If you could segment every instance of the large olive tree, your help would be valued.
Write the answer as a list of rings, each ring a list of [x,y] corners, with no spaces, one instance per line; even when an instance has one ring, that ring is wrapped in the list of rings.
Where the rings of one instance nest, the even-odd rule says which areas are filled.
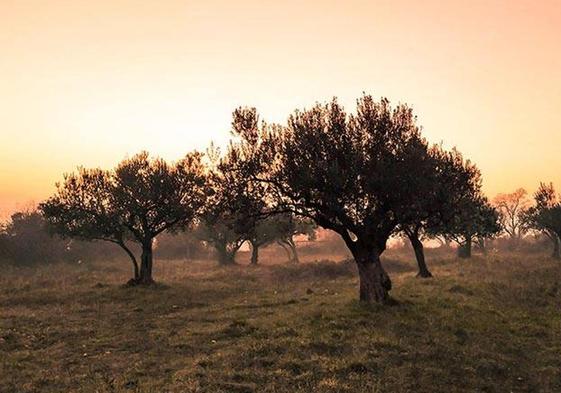
[[[289,211],[312,220],[322,227],[335,231],[342,237],[357,263],[360,280],[360,300],[367,302],[387,302],[392,283],[380,260],[388,239],[401,225],[409,224],[407,213],[418,200],[426,197],[425,166],[418,163],[428,155],[428,145],[421,135],[411,109],[404,105],[392,107],[387,99],[376,101],[370,96],[365,95],[357,101],[357,113],[349,115],[336,100],[323,104],[318,104],[309,110],[297,111],[291,115],[286,126],[259,125],[256,109],[239,109],[234,112],[234,130],[241,140],[231,146],[239,160],[237,168],[255,181],[267,184],[269,193],[275,202],[275,209]]]

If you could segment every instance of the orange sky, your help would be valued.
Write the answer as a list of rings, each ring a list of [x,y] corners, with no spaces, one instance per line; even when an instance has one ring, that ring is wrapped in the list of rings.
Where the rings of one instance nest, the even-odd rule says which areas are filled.
[[[231,110],[240,105],[255,105],[269,121],[282,121],[291,110],[337,95],[349,109],[362,91],[412,104],[429,140],[457,147],[481,166],[486,192],[491,195],[521,186],[533,191],[541,180],[554,181],[561,190],[561,37],[561,1],[262,1],[24,0],[0,0],[0,216],[50,194],[63,173],[74,169],[77,165],[111,167],[120,159],[144,149],[173,161],[192,148],[204,149],[211,139],[222,144],[228,137]]]

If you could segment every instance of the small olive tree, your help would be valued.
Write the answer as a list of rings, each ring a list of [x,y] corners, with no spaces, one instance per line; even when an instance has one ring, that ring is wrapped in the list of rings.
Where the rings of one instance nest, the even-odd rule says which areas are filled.
[[[265,204],[262,188],[258,185],[254,187],[236,171],[232,171],[230,167],[231,162],[229,155],[221,156],[219,150],[211,146],[208,153],[210,159],[208,181],[211,192],[203,209],[196,233],[200,239],[212,245],[216,251],[219,265],[230,265],[235,264],[235,255],[242,245],[247,241],[255,247],[253,252],[256,264],[257,262],[258,248],[267,242],[266,225],[262,222],[264,217],[262,215]]]
[[[561,232],[561,197],[557,197],[553,184],[540,183],[540,186],[534,195],[535,205],[529,208],[526,212],[525,217],[525,221],[529,227],[541,231],[549,237],[553,243],[553,249],[552,258],[561,260],[560,244]]]
[[[111,172],[98,169],[91,169],[79,168],[77,173],[65,174],[63,183],[57,183],[57,193],[40,204],[39,208],[46,220],[50,231],[63,237],[91,241],[99,240],[114,243],[123,249],[129,257],[133,266],[133,281],[139,280],[140,269],[135,255],[127,243],[130,236],[115,205],[112,192],[113,188],[111,177]]]
[[[498,229],[495,214],[483,196],[480,171],[471,161],[465,160],[460,152],[455,149],[448,151],[443,149],[441,145],[435,145],[430,149],[428,158],[418,164],[428,166],[424,172],[428,174],[425,178],[425,197],[417,201],[407,213],[409,217],[406,221],[408,225],[401,226],[403,233],[409,239],[414,250],[419,270],[418,277],[431,277],[432,275],[426,264],[422,238],[442,238],[456,241],[463,252],[469,250],[465,256],[471,255],[471,245],[472,239],[494,234]]]
[[[67,175],[63,183],[58,184],[56,194],[39,206],[53,231],[63,236],[88,240],[101,240],[113,242],[125,250],[133,263],[134,275],[131,284],[153,284],[152,271],[153,258],[152,249],[154,238],[164,231],[189,225],[197,215],[206,198],[206,176],[200,153],[191,153],[173,166],[161,159],[151,159],[145,151],[121,162],[114,171],[109,171],[80,169],[77,174]],[[142,248],[140,267],[134,254],[125,243],[127,239],[139,244]]]
[[[312,220],[298,217],[290,213],[287,213],[276,216],[277,221],[276,226],[277,230],[276,241],[285,251],[287,253],[288,261],[292,263],[298,263],[300,262],[294,238],[296,236],[302,235],[306,236],[308,240],[315,240],[317,225]]]

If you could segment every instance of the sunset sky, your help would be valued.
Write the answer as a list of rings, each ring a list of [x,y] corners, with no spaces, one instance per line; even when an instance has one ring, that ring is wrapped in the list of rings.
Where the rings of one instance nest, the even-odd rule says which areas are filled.
[[[306,107],[337,95],[350,111],[362,91],[412,105],[429,141],[457,147],[482,168],[485,189],[489,196],[523,186],[533,193],[540,180],[552,181],[561,187],[561,1],[262,1],[23,0],[0,0],[0,216],[47,197],[54,189],[54,182],[79,165],[111,167],[124,157],[144,149],[173,161],[192,149],[204,149],[211,139],[221,145],[228,139],[231,110],[240,105],[256,106],[265,120],[282,122],[293,109]]]

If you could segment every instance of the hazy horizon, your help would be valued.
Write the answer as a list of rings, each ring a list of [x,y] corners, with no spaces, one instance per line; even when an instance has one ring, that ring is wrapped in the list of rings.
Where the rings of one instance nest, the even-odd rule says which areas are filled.
[[[112,168],[118,161],[143,149],[173,161],[193,149],[205,150],[211,140],[223,145],[229,136],[230,114],[238,106],[256,106],[266,121],[283,122],[291,111],[337,96],[349,112],[354,111],[354,100],[364,92],[412,106],[428,141],[456,147],[482,170],[485,192],[489,196],[523,187],[532,193],[543,180],[561,185],[559,145],[561,141],[561,64],[560,35],[561,2],[501,1],[399,3],[387,1],[365,2],[301,2],[209,1],[202,3],[179,1],[143,1],[93,2],[79,1],[5,1],[0,6],[3,22],[0,32],[0,47],[3,57],[0,67],[0,217],[50,195],[64,172],[72,171],[78,166]]]

